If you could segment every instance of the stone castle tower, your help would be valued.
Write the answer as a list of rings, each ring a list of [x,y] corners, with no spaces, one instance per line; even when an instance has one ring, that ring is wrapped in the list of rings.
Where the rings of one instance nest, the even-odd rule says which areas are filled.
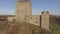
[[[41,27],[47,30],[49,30],[49,12],[47,11],[43,11],[41,17]]]
[[[29,19],[32,14],[32,6],[30,0],[18,0],[16,6],[16,22],[29,22]]]

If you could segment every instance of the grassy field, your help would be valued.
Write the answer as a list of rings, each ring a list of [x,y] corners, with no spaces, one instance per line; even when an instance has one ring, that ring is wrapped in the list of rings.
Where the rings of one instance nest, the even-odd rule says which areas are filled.
[[[55,29],[56,30],[52,33],[55,34],[60,34],[60,28],[59,28]]]
[[[52,23],[54,29],[53,34],[60,34],[60,25],[57,23]]]
[[[29,34],[27,33],[31,34],[31,33],[35,34],[39,34],[39,28],[41,28],[32,24],[26,23],[18,23],[14,25],[10,25],[8,28],[6,25],[2,25],[1,23],[0,28],[0,34],[19,34],[23,33],[24,34],[24,33]],[[2,30],[1,31],[1,29],[2,29]]]
[[[43,29],[40,30],[40,27],[39,26],[35,26],[35,25],[29,23],[16,23],[15,25],[11,25],[12,23],[10,23],[9,27],[7,27],[7,24],[3,25],[2,24],[0,25],[0,31],[1,33],[0,34],[17,34],[17,33],[20,34],[20,32],[23,30],[32,34],[39,34],[40,31],[43,30],[43,34],[51,34],[50,32],[44,31]],[[60,34],[60,28],[56,28],[56,29],[55,28],[53,34]],[[55,27],[57,27],[58,26],[59,27],[60,26],[53,23]],[[9,28],[9,27],[11,27]],[[11,29],[10,28],[11,28]]]

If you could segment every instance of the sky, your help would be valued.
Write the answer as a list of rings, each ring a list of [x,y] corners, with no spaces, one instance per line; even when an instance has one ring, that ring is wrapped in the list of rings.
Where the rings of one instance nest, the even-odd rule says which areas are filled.
[[[32,14],[35,15],[40,15],[42,11],[46,11],[44,10],[49,11],[50,14],[56,15],[60,15],[60,0],[31,0],[32,6]],[[18,0],[0,0],[0,15],[15,15],[15,10],[16,6],[15,8],[16,4],[16,1]]]

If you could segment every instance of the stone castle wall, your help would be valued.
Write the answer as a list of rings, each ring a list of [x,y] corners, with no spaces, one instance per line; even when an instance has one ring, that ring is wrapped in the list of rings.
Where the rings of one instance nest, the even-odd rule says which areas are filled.
[[[33,15],[29,17],[29,21],[27,23],[33,24],[34,25],[39,26],[45,29],[49,30],[49,14],[46,10],[44,13],[43,11],[41,15]],[[14,21],[14,18],[17,19],[14,17],[8,17],[9,22],[10,21]]]
[[[29,24],[30,23],[36,25],[36,26],[40,26],[40,15],[32,15],[30,18]]]

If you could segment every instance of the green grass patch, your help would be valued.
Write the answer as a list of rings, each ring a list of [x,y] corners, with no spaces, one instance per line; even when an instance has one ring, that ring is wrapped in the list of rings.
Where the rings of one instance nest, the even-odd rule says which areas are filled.
[[[54,34],[60,34],[60,28],[56,28],[58,29],[55,29]]]

